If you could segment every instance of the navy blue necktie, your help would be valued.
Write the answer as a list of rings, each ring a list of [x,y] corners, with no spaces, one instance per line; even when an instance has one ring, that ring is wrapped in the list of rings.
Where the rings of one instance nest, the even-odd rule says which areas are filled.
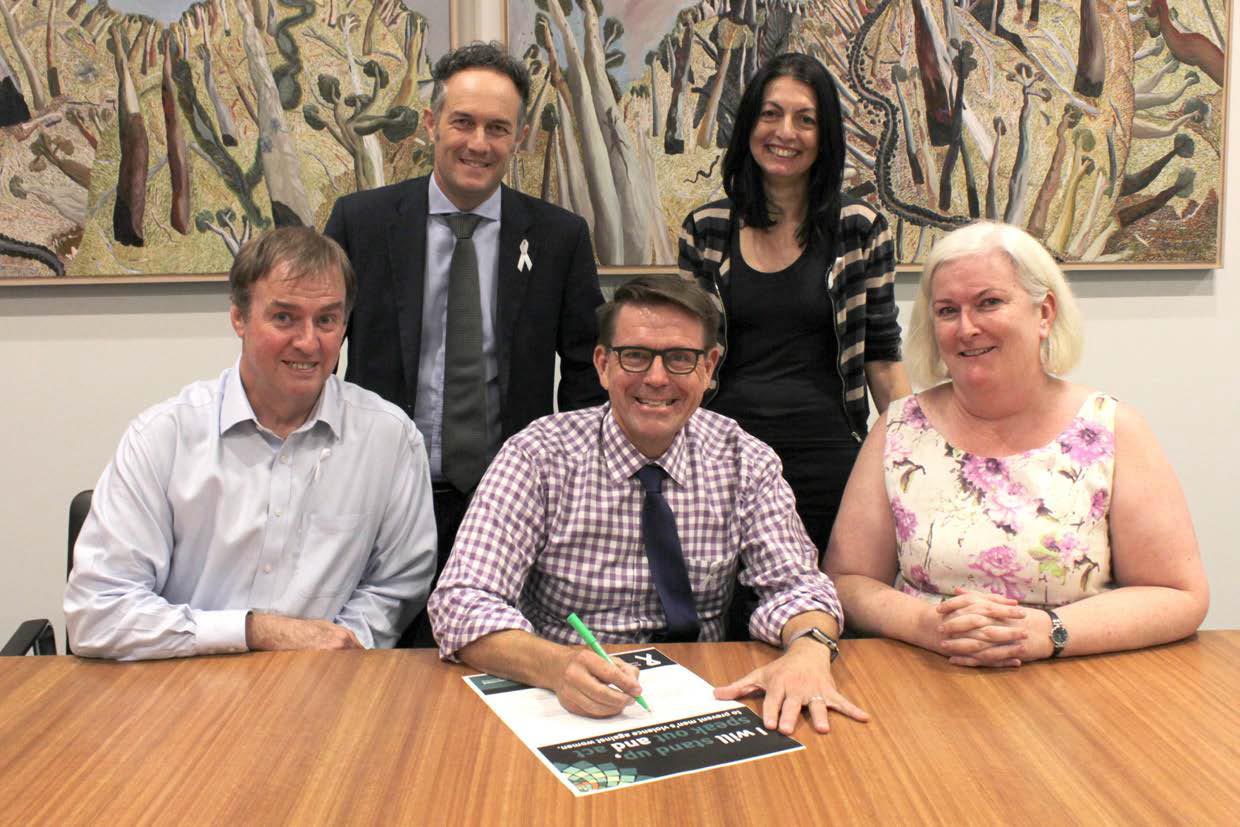
[[[644,489],[644,496],[641,521],[643,541],[654,584],[664,609],[668,625],[666,640],[670,642],[696,641],[699,637],[700,625],[686,568],[674,516],[662,493],[662,483],[666,473],[659,465],[649,464],[635,472]]]

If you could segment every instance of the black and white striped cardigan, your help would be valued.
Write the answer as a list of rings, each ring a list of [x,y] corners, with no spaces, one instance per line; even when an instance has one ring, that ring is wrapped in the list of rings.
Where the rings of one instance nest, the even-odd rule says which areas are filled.
[[[835,240],[835,255],[823,279],[835,315],[839,358],[837,366],[842,379],[844,411],[858,441],[866,432],[869,412],[864,365],[868,361],[900,361],[900,330],[894,295],[894,246],[884,217],[864,202],[845,197],[841,206],[841,225]],[[720,338],[727,356],[727,302],[732,226],[737,217],[730,199],[725,198],[694,209],[684,221],[679,238],[679,269],[681,277],[693,279],[714,297],[722,314]],[[718,368],[708,393],[708,399],[718,391]]]

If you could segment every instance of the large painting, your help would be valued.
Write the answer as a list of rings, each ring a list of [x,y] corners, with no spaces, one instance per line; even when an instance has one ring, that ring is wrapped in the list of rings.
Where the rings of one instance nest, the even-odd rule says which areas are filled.
[[[674,265],[677,228],[691,207],[722,195],[719,171],[743,84],[763,60],[784,50],[817,56],[836,77],[846,115],[847,189],[882,210],[894,229],[900,263],[917,263],[942,232],[978,217],[1003,220],[1026,228],[1069,265],[1209,268],[1220,263],[1226,12],[1223,0],[639,0],[508,0],[509,48],[525,59],[535,77],[529,138],[512,171],[517,186],[574,210],[590,220],[600,263],[614,266]]]
[[[322,227],[336,196],[429,171],[432,151],[420,119],[431,93],[430,67],[450,45],[449,4],[440,0],[125,0],[45,0],[22,3],[0,0],[0,284],[115,279],[197,278],[226,272],[239,245],[272,225],[300,223]]]

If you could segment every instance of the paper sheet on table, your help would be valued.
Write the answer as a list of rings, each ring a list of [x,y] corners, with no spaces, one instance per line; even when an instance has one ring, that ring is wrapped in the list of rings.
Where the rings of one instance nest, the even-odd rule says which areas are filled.
[[[716,700],[711,685],[658,650],[650,648],[612,655],[640,668],[643,696],[653,709],[649,713],[633,702],[622,713],[607,719],[584,718],[563,710],[554,693],[484,674],[464,678],[504,722],[577,796],[754,759],[803,748],[797,741],[764,728],[760,717],[739,702]]]

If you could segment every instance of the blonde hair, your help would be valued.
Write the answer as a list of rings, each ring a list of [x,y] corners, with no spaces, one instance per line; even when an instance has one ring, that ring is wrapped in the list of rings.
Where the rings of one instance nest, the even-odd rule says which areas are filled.
[[[906,365],[915,385],[925,388],[948,379],[948,372],[939,352],[932,315],[931,298],[933,277],[941,266],[965,258],[996,253],[1004,255],[1013,265],[1018,282],[1036,304],[1040,304],[1049,293],[1055,297],[1056,313],[1049,335],[1042,345],[1042,368],[1050,374],[1064,375],[1079,362],[1084,340],[1083,323],[1074,297],[1061,269],[1046,249],[1024,230],[1012,225],[989,221],[978,221],[949,233],[934,245],[924,264],[906,342]]]

